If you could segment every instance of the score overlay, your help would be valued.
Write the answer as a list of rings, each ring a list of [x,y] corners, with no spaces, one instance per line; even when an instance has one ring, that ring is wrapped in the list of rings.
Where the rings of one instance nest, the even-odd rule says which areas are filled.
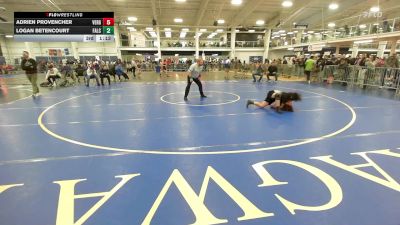
[[[16,41],[37,42],[59,42],[63,41],[74,42],[114,42],[114,12],[14,12],[14,38]]]

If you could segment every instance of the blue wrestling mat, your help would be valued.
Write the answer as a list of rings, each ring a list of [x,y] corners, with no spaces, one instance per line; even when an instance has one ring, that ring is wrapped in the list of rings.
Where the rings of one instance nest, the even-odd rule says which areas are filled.
[[[2,225],[97,225],[154,224],[165,225],[198,224],[348,225],[400,225],[400,180],[399,121],[400,105],[398,101],[301,83],[270,83],[254,84],[247,81],[204,82],[205,99],[200,99],[196,84],[192,85],[188,103],[183,101],[185,82],[146,83],[120,83],[102,87],[84,87],[66,88],[45,94],[36,99],[27,98],[0,106],[0,219]],[[304,100],[294,103],[295,112],[278,114],[270,109],[245,108],[246,99],[264,100],[267,92],[274,89],[299,92]]]

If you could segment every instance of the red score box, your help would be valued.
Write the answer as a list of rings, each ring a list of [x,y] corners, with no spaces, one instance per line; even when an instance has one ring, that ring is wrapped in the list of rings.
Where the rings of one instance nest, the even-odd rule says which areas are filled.
[[[103,26],[113,26],[114,24],[114,18],[103,18]]]

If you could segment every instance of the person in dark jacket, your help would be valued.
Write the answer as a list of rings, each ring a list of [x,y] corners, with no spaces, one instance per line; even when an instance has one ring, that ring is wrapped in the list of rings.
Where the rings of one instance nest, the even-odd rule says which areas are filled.
[[[267,78],[269,82],[270,78],[269,76],[275,76],[275,81],[277,81],[278,77],[278,68],[275,62],[274,62],[268,67],[267,71],[268,69]]]
[[[275,109],[278,112],[284,111],[293,112],[293,106],[292,102],[295,101],[300,101],[301,99],[301,95],[297,93],[293,92],[283,92],[279,90],[272,90],[268,92],[266,97],[264,101],[258,102],[252,100],[248,100],[246,106],[247,107],[249,107],[249,105],[254,105],[260,108],[264,108],[268,106]]]
[[[80,79],[79,78],[80,76],[85,77],[85,73],[87,69],[88,68],[83,67],[83,65],[82,64],[78,64],[76,68],[75,67],[75,71],[78,83],[80,83]]]
[[[106,78],[108,82],[109,85],[111,85],[111,81],[109,71],[109,69],[107,65],[103,65],[101,69],[100,70],[100,75],[101,85],[104,86],[104,78]]]
[[[23,53],[21,64],[21,69],[25,71],[26,75],[32,86],[32,97],[36,97],[39,96],[39,88],[37,84],[37,65],[36,61],[32,58],[29,57],[29,52],[25,51]]]

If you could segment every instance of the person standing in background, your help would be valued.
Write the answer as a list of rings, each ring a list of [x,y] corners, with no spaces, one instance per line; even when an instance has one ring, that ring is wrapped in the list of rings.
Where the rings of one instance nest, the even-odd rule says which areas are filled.
[[[136,59],[132,59],[131,64],[132,68],[131,66],[131,70],[133,74],[134,78],[136,78],[136,72],[137,64],[135,60]]]
[[[311,76],[311,72],[314,70],[315,66],[316,62],[315,64],[314,56],[311,56],[310,58],[306,60],[305,64],[305,68],[304,70],[307,77],[307,81],[310,85],[311,79],[310,81]]]
[[[29,52],[25,51],[23,51],[23,54],[21,64],[21,69],[25,71],[26,75],[32,86],[32,97],[36,98],[37,97],[39,96],[39,89],[37,83],[37,65],[36,61],[32,58],[29,57]]]
[[[239,69],[239,63],[237,58],[236,56],[233,62],[232,61],[233,65],[234,73],[234,78],[237,78],[237,74]]]
[[[229,74],[231,63],[231,61],[228,56],[225,61],[222,63],[224,63],[224,67],[226,75],[225,74],[225,79],[229,79]]]

